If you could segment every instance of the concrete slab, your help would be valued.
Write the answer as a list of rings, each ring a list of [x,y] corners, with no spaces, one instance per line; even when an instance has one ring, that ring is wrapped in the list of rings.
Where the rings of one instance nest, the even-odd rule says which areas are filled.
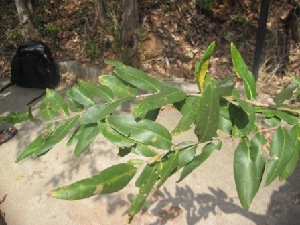
[[[78,158],[73,158],[73,147],[66,147],[66,139],[41,158],[30,158],[18,164],[13,163],[17,156],[42,130],[45,125],[25,123],[17,126],[19,132],[16,137],[7,143],[0,146],[0,197],[7,195],[6,199],[0,206],[1,211],[5,212],[5,218],[8,225],[117,225],[127,224],[127,211],[133,194],[138,193],[133,181],[123,190],[115,194],[95,196],[91,198],[77,201],[66,201],[54,199],[49,196],[49,191],[59,186],[68,184],[95,174],[111,165],[126,161],[129,157],[117,158],[117,148],[99,136],[87,152]],[[236,142],[228,140],[223,143],[223,150],[214,153],[204,164],[182,182],[175,185],[178,175],[172,176],[154,197],[152,202],[142,214],[137,215],[132,224],[139,225],[229,225],[300,225],[300,165],[294,175],[285,182],[276,181],[270,186],[261,188],[254,200],[248,212],[241,208],[235,189],[232,164]],[[21,111],[26,109],[27,100],[40,92],[32,89],[21,89],[17,87],[13,87],[0,97],[1,116],[10,111]],[[181,116],[175,109],[167,109],[161,112],[158,120],[171,130]],[[196,140],[193,132],[187,132],[173,141],[178,142],[184,140]],[[38,108],[38,101],[33,107]]]

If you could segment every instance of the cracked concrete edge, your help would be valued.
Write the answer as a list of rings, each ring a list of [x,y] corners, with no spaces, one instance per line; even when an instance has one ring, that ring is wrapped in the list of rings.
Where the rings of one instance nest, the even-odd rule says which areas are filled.
[[[85,80],[88,80],[96,82],[98,81],[98,76],[103,75],[111,75],[113,71],[106,70],[108,69],[103,68],[99,65],[90,64],[86,63],[81,63],[77,61],[58,61],[57,63],[59,67],[59,70],[61,74],[65,73],[69,73],[74,74],[77,78]],[[198,92],[198,88],[196,84],[188,83],[186,82],[182,79],[175,79],[175,78],[172,80],[163,80],[168,84],[178,88],[189,93],[196,93]]]

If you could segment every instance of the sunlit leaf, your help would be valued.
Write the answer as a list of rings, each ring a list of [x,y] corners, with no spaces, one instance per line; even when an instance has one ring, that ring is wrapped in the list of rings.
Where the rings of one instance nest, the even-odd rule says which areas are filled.
[[[204,83],[206,75],[208,69],[209,61],[214,50],[215,45],[215,41],[208,46],[205,52],[201,61],[196,63],[195,70],[195,78],[200,91],[201,92],[205,91],[204,90]]]
[[[100,121],[103,119],[108,115],[112,113],[119,105],[132,99],[132,97],[124,97],[126,98],[121,98],[116,100],[112,102],[110,102],[104,105],[98,104],[96,104],[90,107],[83,115],[81,119],[81,123],[84,124],[97,123],[95,122]]]
[[[15,162],[17,163],[26,158],[30,156],[35,152],[39,150],[43,145],[47,139],[51,134],[53,132],[47,132],[39,136],[26,147],[18,156]]]
[[[114,165],[102,171],[97,175],[90,178],[84,179],[67,186],[61,187],[51,191],[51,196],[55,198],[69,200],[74,200],[86,198],[98,194],[108,194],[119,191],[125,187],[135,175],[137,170],[132,164],[128,163],[119,163],[121,164]]]
[[[103,85],[97,84],[94,82],[87,81],[83,82],[84,81],[79,81],[78,83],[80,87],[84,89],[88,94],[89,92],[89,96],[94,97],[96,97],[102,100],[109,101],[113,100],[114,96],[113,92],[108,87]]]
[[[232,93],[233,89],[235,85],[234,78],[233,76],[230,76],[226,78],[225,79],[218,82],[217,85],[217,86],[219,97],[224,96],[230,96]]]
[[[174,104],[172,103],[183,101],[186,97],[186,93],[176,88],[170,87],[165,87],[165,89],[157,94],[154,94],[140,101],[135,105],[134,110],[134,117],[138,117],[142,114],[151,110],[153,110],[169,104]]]
[[[218,92],[216,88],[210,85],[207,85],[204,92],[203,93],[200,100],[200,105],[199,114],[196,120],[196,124],[194,132],[198,138],[198,141],[201,143],[209,141],[213,138],[212,137],[216,136],[216,132],[218,128],[219,119],[220,107]]]
[[[233,43],[231,43],[231,52],[233,65],[236,73],[238,77],[239,77],[243,80],[244,84],[245,92],[248,99],[252,100],[256,98],[257,96],[256,87],[256,83],[254,77],[250,71],[248,70],[247,66],[244,61],[237,49]]]
[[[197,118],[200,113],[200,107],[201,97],[199,97],[191,96],[186,99],[185,103],[181,109],[180,111],[182,115],[182,116],[180,120],[177,125],[172,132],[173,135],[177,135],[190,129],[191,127],[195,122]]]
[[[123,135],[105,123],[99,123],[99,126],[102,133],[105,138],[112,143],[121,148],[130,147],[134,145],[135,143],[135,141],[134,141],[125,135]]]
[[[177,169],[179,169],[183,167],[192,161],[195,156],[196,150],[198,146],[198,145],[193,142],[188,141],[185,141],[173,147],[178,151],[179,151],[179,158],[178,165]]]
[[[229,106],[229,111],[230,119],[232,123],[235,132],[237,136],[246,136],[251,132],[256,130],[257,128],[255,123],[256,121],[256,117],[254,107],[249,104],[241,99],[237,99],[239,106],[238,106],[231,104]]]
[[[63,115],[67,115],[68,113],[68,107],[63,98],[60,94],[53,90],[49,89],[47,89],[46,92],[46,96],[42,101],[40,107],[40,113],[43,119],[44,118],[46,120],[50,120],[54,118],[55,116],[60,114]]]
[[[178,181],[176,182],[180,182],[181,181],[198,167],[209,157],[214,150],[220,150],[222,144],[220,141],[217,145],[210,143],[207,144],[203,147],[201,152],[200,155],[195,156],[193,160],[183,168],[182,172]]]
[[[281,127],[279,127],[273,135],[269,153],[273,160],[269,160],[266,172],[266,185],[268,185],[278,177],[283,177],[285,176],[281,176],[285,173],[285,168],[289,163],[295,153],[296,150],[295,145],[290,136],[287,130]]]
[[[99,82],[104,85],[110,88],[114,94],[115,95],[121,97],[132,96],[136,96],[137,94],[137,90],[129,84],[123,81],[117,77],[110,75],[103,75],[99,77]]]
[[[160,178],[159,182],[157,186],[157,188],[161,187],[164,183],[170,176],[175,169],[177,168],[179,159],[179,151],[175,151],[168,155],[166,159],[165,159],[161,162],[162,164],[162,169],[160,172]]]
[[[76,124],[79,118],[79,116],[75,116],[66,121],[56,129],[54,131],[39,149],[33,153],[35,156],[39,156],[45,153],[50,150],[53,146],[60,142],[71,130]]]
[[[77,157],[81,155],[89,146],[100,132],[100,130],[97,123],[93,124],[88,124],[83,127],[83,129],[78,137],[78,139],[76,147],[74,151],[74,155]]]
[[[284,102],[286,100],[291,99],[291,98],[293,95],[294,90],[298,87],[298,84],[294,83],[289,84],[282,92],[281,92],[275,97],[273,99],[275,103],[276,104],[280,104]]]
[[[131,151],[136,154],[141,155],[147,157],[153,157],[157,155],[158,153],[149,147],[149,146],[138,143],[140,144],[135,145]]]
[[[137,123],[133,117],[129,115],[112,115],[107,117],[107,123],[116,130],[120,133],[126,136],[130,135],[131,139],[146,145],[150,145],[162,149],[169,149],[172,145],[172,137],[167,129],[160,124],[150,120],[142,120]]]
[[[251,153],[250,144],[247,138],[242,138],[234,154],[234,176],[237,190],[240,201],[242,205],[246,210],[249,209],[251,203],[258,190],[260,184],[262,172],[257,170],[261,169],[260,161],[256,166],[256,161],[257,157],[253,157],[253,159],[250,157]]]
[[[138,178],[135,184],[139,189],[139,194],[135,196],[134,195],[133,201],[130,208],[128,212],[129,218],[130,216],[129,223],[133,218],[142,208],[145,204],[148,197],[148,196],[153,188],[159,177],[158,171],[156,170],[154,165],[146,165],[146,166],[139,177]]]
[[[133,85],[134,86],[147,91],[157,91],[161,88],[162,84],[159,80],[156,79],[149,76],[149,75],[142,71],[138,69],[128,66],[125,65],[119,62],[116,63],[112,61],[106,61],[106,63],[115,66],[114,72],[123,80]]]
[[[78,103],[85,106],[90,106],[94,104],[94,102],[93,98],[88,92],[88,91],[78,85],[74,85],[67,93],[68,97],[71,98]]]

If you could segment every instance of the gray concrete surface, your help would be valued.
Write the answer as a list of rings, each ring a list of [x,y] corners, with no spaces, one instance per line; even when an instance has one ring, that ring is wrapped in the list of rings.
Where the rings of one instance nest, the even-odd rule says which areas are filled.
[[[117,148],[106,141],[100,136],[91,146],[87,153],[78,158],[72,156],[73,147],[66,147],[64,140],[56,146],[47,154],[39,158],[30,158],[18,164],[14,163],[17,156],[43,129],[46,124],[37,124],[25,123],[17,126],[19,131],[16,137],[7,143],[0,146],[0,197],[7,195],[6,200],[0,205],[0,209],[5,213],[5,218],[8,225],[118,225],[127,224],[127,213],[132,195],[137,193],[133,180],[128,187],[115,194],[95,196],[91,198],[77,201],[65,201],[55,199],[49,196],[49,191],[61,185],[65,185],[90,176],[113,164],[129,160],[129,157],[121,158],[117,157]],[[152,202],[142,214],[138,214],[131,224],[136,225],[255,225],[300,225],[300,164],[294,175],[284,182],[276,181],[268,187],[262,187],[253,201],[250,210],[246,211],[241,208],[235,189],[233,174],[233,155],[236,144],[233,140],[226,140],[221,151],[215,152],[202,166],[180,183],[176,184],[179,175],[172,176],[154,197]],[[42,90],[27,89],[16,87],[11,87],[4,92],[0,94],[0,115],[4,115],[10,111],[21,111],[26,109],[25,105],[30,99],[39,95]],[[175,109],[166,109],[159,115],[159,121],[171,130],[181,116]],[[173,141],[178,142],[184,140],[195,140],[193,133],[187,132]],[[0,88],[6,83],[6,79],[0,78]],[[35,113],[38,104],[33,105]],[[60,91],[64,91],[64,87],[60,87]]]

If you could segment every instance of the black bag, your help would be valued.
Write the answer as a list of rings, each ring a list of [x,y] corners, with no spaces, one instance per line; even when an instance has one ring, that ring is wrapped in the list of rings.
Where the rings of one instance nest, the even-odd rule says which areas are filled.
[[[59,74],[58,69],[55,63],[51,52],[48,46],[41,41],[32,40],[18,47],[16,55],[13,58],[11,64],[11,83],[19,86],[31,88],[39,88],[44,89],[49,88],[53,88],[59,84],[60,78]]]

